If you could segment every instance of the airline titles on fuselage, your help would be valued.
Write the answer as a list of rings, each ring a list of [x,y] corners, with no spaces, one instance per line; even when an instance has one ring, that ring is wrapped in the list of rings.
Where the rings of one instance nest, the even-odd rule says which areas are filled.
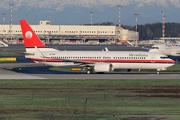
[[[137,53],[139,54],[129,53],[129,56],[132,57],[147,57],[149,55],[145,54],[143,54]]]

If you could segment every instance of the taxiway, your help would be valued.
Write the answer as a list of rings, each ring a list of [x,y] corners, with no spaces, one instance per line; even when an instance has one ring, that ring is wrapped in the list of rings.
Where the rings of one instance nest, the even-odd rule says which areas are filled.
[[[49,70],[50,66],[42,65],[44,64],[30,63],[2,63],[4,64],[0,64],[0,78],[1,80],[8,79],[31,79],[38,79],[61,80],[78,80],[90,80],[94,79],[99,80],[109,80],[116,79],[121,80],[132,79],[136,80],[137,79],[147,79],[151,80],[160,79],[169,79],[171,80],[176,79],[180,79],[180,74],[146,74],[127,74],[116,73],[114,74],[88,74],[76,72],[69,72],[53,71]]]

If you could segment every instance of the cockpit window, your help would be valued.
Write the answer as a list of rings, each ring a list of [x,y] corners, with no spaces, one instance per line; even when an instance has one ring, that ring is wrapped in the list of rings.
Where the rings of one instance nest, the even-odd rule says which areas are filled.
[[[169,57],[165,56],[163,56],[159,58],[163,59],[169,59]]]
[[[152,49],[159,49],[159,47],[152,47]]]

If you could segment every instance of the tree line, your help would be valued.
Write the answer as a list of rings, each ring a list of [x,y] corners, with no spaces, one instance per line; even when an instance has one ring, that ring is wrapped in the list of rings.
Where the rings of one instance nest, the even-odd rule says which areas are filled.
[[[157,37],[162,37],[162,23],[151,23],[153,24],[138,25],[139,39],[142,40],[146,40],[153,39]],[[170,23],[165,23],[165,37],[180,37],[180,23],[172,23],[168,22]],[[134,30],[134,31],[136,30],[136,26],[131,26],[123,25],[121,26],[125,29]]]

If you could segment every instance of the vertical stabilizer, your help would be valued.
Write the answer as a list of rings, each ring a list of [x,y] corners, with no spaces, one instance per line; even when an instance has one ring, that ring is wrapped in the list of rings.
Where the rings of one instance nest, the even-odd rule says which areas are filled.
[[[38,47],[45,47],[45,46],[41,41],[38,36],[37,36],[29,25],[26,20],[20,20],[20,24],[24,40],[24,44],[26,48],[31,47],[37,46]]]

